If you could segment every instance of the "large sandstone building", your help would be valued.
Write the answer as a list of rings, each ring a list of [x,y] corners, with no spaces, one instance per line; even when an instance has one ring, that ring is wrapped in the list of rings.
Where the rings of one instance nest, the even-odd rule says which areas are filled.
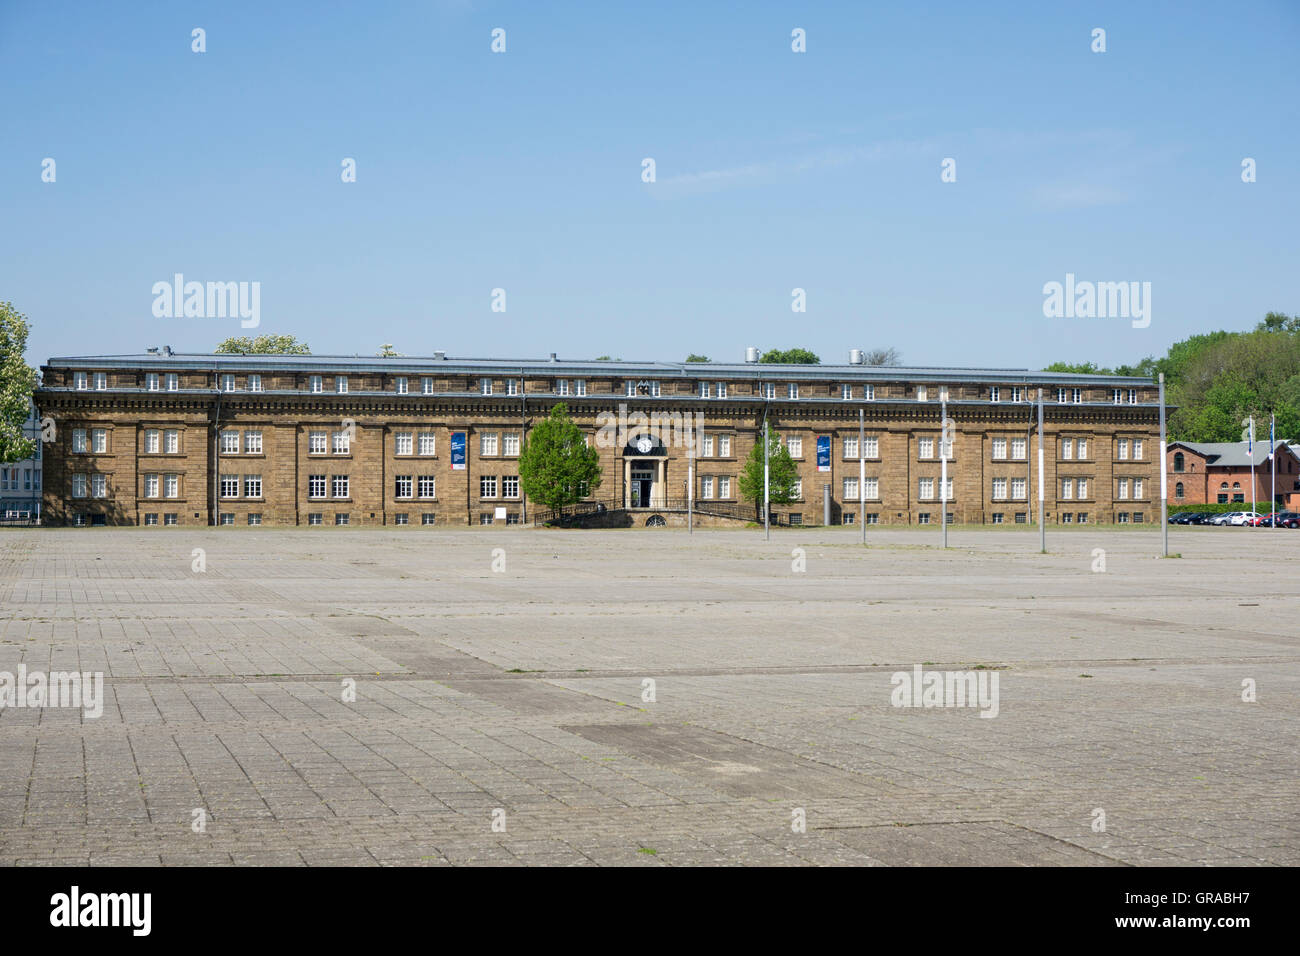
[[[174,354],[167,348],[140,355],[55,358],[46,363],[35,403],[56,427],[44,461],[44,522],[71,525],[509,525],[539,517],[519,488],[518,455],[531,427],[561,401],[600,451],[604,479],[591,496],[639,524],[679,519],[688,497],[688,453],[672,434],[643,427],[653,419],[697,422],[694,501],[699,512],[753,514],[753,504],[740,499],[739,475],[765,423],[786,444],[799,469],[798,501],[772,508],[782,523],[849,523],[927,524],[941,521],[941,402],[953,423],[947,512],[957,523],[1010,524],[1037,521],[1037,395],[1043,393],[1047,523],[1069,524],[1159,521],[1158,391],[1149,379],[1014,370],[870,367],[853,351],[848,365],[760,365],[753,350],[736,364],[485,360],[450,358]],[[599,427],[620,414],[630,429],[611,442]]]

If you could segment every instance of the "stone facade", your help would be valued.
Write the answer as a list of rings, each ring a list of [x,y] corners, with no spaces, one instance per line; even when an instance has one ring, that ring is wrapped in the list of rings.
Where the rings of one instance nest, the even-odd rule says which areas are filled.
[[[803,497],[772,512],[806,524],[821,524],[828,508],[832,524],[858,521],[859,409],[864,417],[868,523],[939,523],[941,398],[954,425],[948,509],[955,523],[1017,523],[1037,520],[1037,389],[1043,389],[1045,512],[1049,523],[1159,521],[1158,393],[1150,380],[1023,371],[804,366],[481,360],[296,356],[207,356],[166,354],[50,359],[35,401],[57,426],[45,457],[44,514],[46,524],[305,526],[514,524],[531,520],[536,509],[516,490],[518,452],[532,425],[561,401],[601,452],[603,479],[591,496],[619,510],[633,505],[633,525],[657,511],[675,512],[687,496],[688,459],[680,442],[655,440],[642,452],[636,443],[650,417],[679,415],[699,422],[694,495],[699,510],[754,507],[739,498],[739,476],[764,424],[793,446]],[[452,467],[452,438],[465,436],[464,468]],[[621,416],[629,430],[611,442],[602,428]],[[830,440],[829,470],[817,468],[818,439]]]

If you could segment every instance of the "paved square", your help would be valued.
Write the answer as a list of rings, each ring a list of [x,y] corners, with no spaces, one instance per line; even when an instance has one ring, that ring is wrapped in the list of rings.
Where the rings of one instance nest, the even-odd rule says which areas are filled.
[[[70,707],[0,709],[0,862],[8,864],[844,864],[1300,864],[1300,616],[1296,569],[1300,531],[1171,528],[1172,560],[1158,560],[1159,530],[1074,529],[1051,532],[1042,556],[1035,529],[953,530],[949,552],[937,551],[938,530],[873,530],[866,550],[853,529],[758,530],[416,530],[49,530],[0,532],[0,672],[102,671],[106,703],[98,720]],[[924,669],[997,673],[1000,701],[994,720],[971,708],[892,707],[892,673]],[[1243,702],[1243,680],[1255,681],[1258,701]],[[355,702],[344,700],[345,679],[356,680]]]

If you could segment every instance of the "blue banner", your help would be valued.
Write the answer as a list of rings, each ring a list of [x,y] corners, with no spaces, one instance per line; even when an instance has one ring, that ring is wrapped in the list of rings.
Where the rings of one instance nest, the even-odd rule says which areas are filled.
[[[817,436],[817,470],[820,472],[829,472],[831,469],[831,440],[830,436]]]
[[[451,466],[453,470],[465,470],[466,466],[466,432],[453,432],[451,435]]]

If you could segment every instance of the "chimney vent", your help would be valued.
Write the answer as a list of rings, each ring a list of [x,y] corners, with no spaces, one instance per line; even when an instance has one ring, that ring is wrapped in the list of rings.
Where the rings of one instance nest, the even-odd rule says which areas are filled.
[[[859,365],[863,364],[863,351],[860,349],[851,349],[849,355],[849,363],[853,365]]]
[[[438,350],[434,352],[434,358],[438,360],[445,360],[446,353],[442,350]]]
[[[747,364],[757,363],[759,360],[759,349],[756,347],[748,347],[746,350],[746,355],[745,360]]]

